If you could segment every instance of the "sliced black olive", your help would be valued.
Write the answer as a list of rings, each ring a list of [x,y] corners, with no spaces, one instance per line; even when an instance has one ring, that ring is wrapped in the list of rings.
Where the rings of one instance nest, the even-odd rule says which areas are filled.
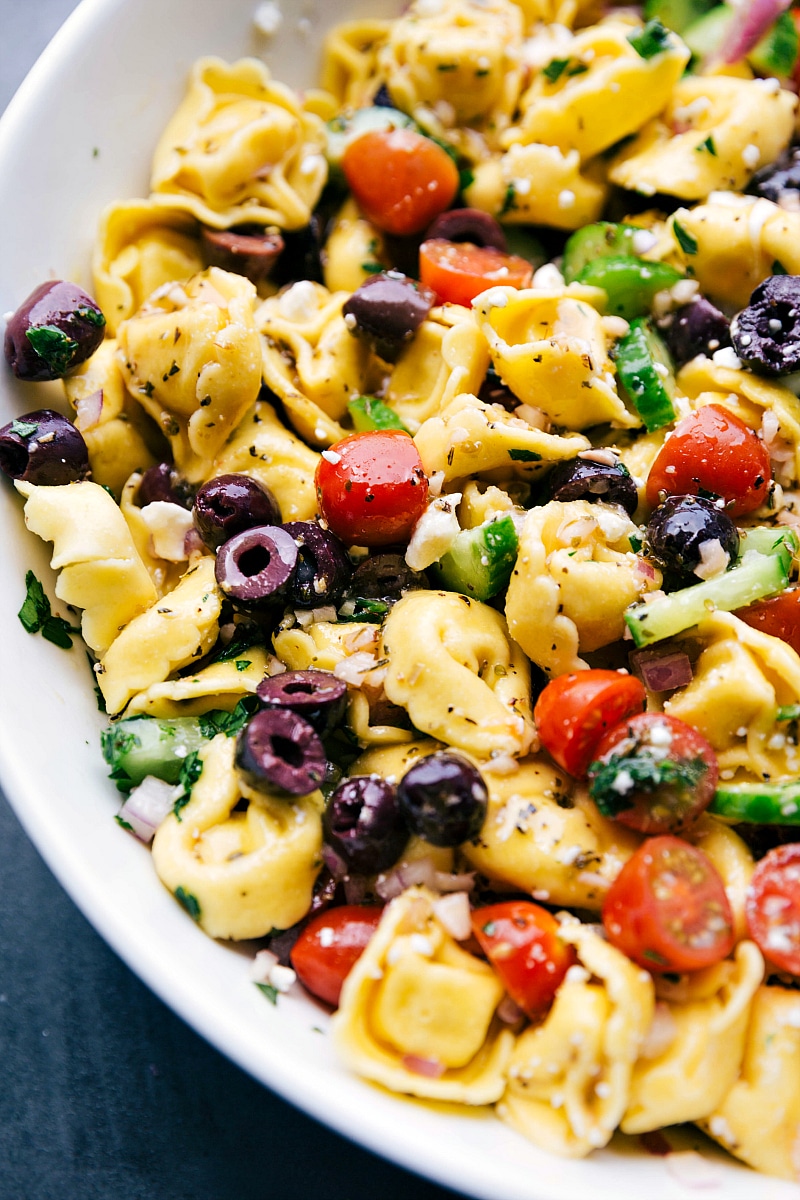
[[[296,230],[283,232],[284,249],[273,268],[271,278],[280,287],[301,280],[323,283],[322,253],[327,223],[321,214],[313,212],[308,225]]]
[[[227,474],[216,477],[201,486],[195,498],[193,509],[193,519],[195,527],[206,545],[211,549],[217,549],[236,534],[257,526],[270,526],[280,524],[281,516],[278,504],[271,491],[250,476],[239,474]]]
[[[410,768],[398,785],[398,798],[407,822],[413,832],[438,847],[455,847],[477,836],[484,822],[488,803],[488,792],[480,772],[467,760],[449,751],[443,751],[421,759]]]
[[[313,727],[299,715],[286,709],[264,709],[254,715],[238,735],[236,750],[236,765],[247,783],[254,789],[268,793],[277,790],[292,795],[305,795],[317,789],[325,777],[326,759],[324,747]]]
[[[257,695],[263,705],[272,708],[281,707],[298,713],[314,727],[320,736],[324,736],[338,726],[345,713],[347,701],[347,685],[328,671],[310,669],[291,671],[265,678],[258,686]]]
[[[427,589],[431,586],[424,572],[414,571],[407,565],[403,556],[396,553],[388,552],[371,556],[362,562],[353,573],[347,592],[348,597],[395,601],[400,599],[407,591],[414,590]]]
[[[283,527],[295,541],[298,548],[298,564],[291,588],[292,599],[299,607],[314,608],[337,602],[341,597],[350,579],[352,572],[350,561],[343,545],[335,535],[312,521],[286,522]]]
[[[102,341],[106,322],[103,313],[87,293],[71,282],[57,280],[45,283],[36,288],[9,319],[5,330],[4,349],[6,360],[16,376],[25,381],[46,381],[64,377],[68,372],[91,357]]]
[[[736,354],[758,374],[774,376],[800,371],[800,276],[776,275],[770,277],[757,287],[751,295],[749,305],[734,317],[731,327],[731,337]]]
[[[502,252],[507,252],[507,241],[504,231],[494,217],[480,210],[472,208],[462,208],[447,211],[439,215],[427,230],[424,240],[442,239],[452,242],[468,242],[483,248],[491,247]]]
[[[520,400],[504,383],[494,367],[490,365],[478,393],[478,397],[483,403],[500,405],[507,411],[512,412],[519,406]]]
[[[247,609],[266,608],[286,595],[297,564],[298,552],[295,542],[285,530],[277,526],[260,526],[240,533],[229,539],[218,551],[215,567],[216,580],[222,591],[237,606]]]
[[[146,470],[143,474],[137,490],[137,502],[141,508],[153,502],[171,502],[190,510],[194,504],[195,490],[175,469],[170,463],[162,462]]]
[[[750,194],[763,197],[777,203],[788,193],[796,197],[800,191],[800,147],[795,146],[788,148],[771,163],[757,171],[745,189]]]
[[[726,316],[705,298],[701,297],[675,311],[670,322],[662,332],[678,367],[700,354],[710,356],[717,350],[731,345],[730,327]]]
[[[268,233],[261,228],[249,226],[238,230],[219,230],[202,227],[201,238],[207,262],[213,266],[245,276],[256,284],[269,277],[284,248],[284,239],[278,232]]]
[[[0,469],[12,479],[25,481],[36,485],[57,486],[85,479],[90,473],[87,445],[81,433],[66,417],[52,410],[36,410],[14,420],[0,428]]]
[[[322,821],[325,841],[341,856],[349,870],[357,874],[375,874],[392,866],[399,858],[408,841],[409,831],[405,823],[395,788],[378,774],[346,778],[330,796]]]
[[[664,590],[670,591],[698,582],[696,569],[703,561],[703,546],[710,547],[715,541],[727,555],[729,563],[737,559],[739,547],[739,534],[730,516],[712,501],[703,497],[687,496],[674,496],[668,498],[654,510],[646,529],[646,543],[649,554],[664,568]]]
[[[587,458],[577,458],[557,464],[548,475],[544,484],[544,499],[566,502],[582,499],[590,502],[597,501],[620,504],[631,517],[638,506],[638,490],[626,467],[621,463],[610,464]]]
[[[360,285],[344,305],[342,311],[346,320],[350,319],[354,332],[366,338],[382,358],[389,362],[394,362],[407,342],[411,340],[435,302],[435,294],[398,271],[387,271],[373,276]]]

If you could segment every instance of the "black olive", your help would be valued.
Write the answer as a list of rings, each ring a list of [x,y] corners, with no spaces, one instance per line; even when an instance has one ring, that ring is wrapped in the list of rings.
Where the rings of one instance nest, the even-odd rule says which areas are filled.
[[[434,293],[397,271],[387,271],[373,276],[359,286],[341,309],[345,318],[351,317],[354,332],[364,337],[385,361],[394,362],[407,342],[411,340],[435,302]]]
[[[494,367],[490,365],[478,393],[478,397],[483,403],[500,405],[507,411],[512,412],[519,406],[520,400],[504,383]]]
[[[477,836],[484,822],[488,803],[488,791],[480,773],[469,761],[454,753],[443,751],[424,757],[412,766],[398,785],[398,797],[407,822],[413,832],[437,847],[455,847]]]
[[[712,355],[716,350],[731,345],[729,319],[705,298],[701,297],[676,310],[666,328],[662,331],[670,351],[677,365],[681,366],[700,354]]]
[[[264,707],[281,707],[297,713],[310,723],[321,737],[334,730],[343,718],[347,702],[347,685],[328,671],[310,669],[290,671],[263,679],[257,689],[257,694]]]
[[[776,275],[768,278],[753,291],[749,305],[734,317],[731,327],[732,342],[736,353],[755,373],[772,376],[786,374],[800,370],[800,276]]]
[[[322,250],[325,240],[327,222],[320,213],[313,213],[308,224],[299,230],[283,230],[284,249],[271,273],[272,280],[280,287],[302,280],[323,283]]]
[[[266,233],[263,228],[248,226],[240,229],[220,230],[203,227],[201,233],[202,244],[208,264],[246,277],[256,283],[268,278],[284,249],[284,238],[278,233]]]
[[[349,870],[357,874],[374,874],[387,869],[396,863],[408,841],[409,831],[403,818],[396,789],[378,774],[346,778],[330,796],[322,821],[325,841],[340,855]]]
[[[446,211],[437,217],[426,231],[425,240],[443,239],[452,242],[468,242],[482,248],[492,248],[505,253],[507,249],[507,241],[504,231],[494,217],[480,210],[472,208],[463,208]]]
[[[787,193],[796,198],[800,189],[800,147],[794,146],[788,148],[772,162],[756,172],[745,190],[750,194],[768,199],[779,204]]]
[[[238,737],[236,749],[236,765],[247,783],[256,790],[271,793],[274,789],[292,795],[305,795],[316,790],[325,777],[326,757],[324,747],[313,727],[299,715],[284,709],[264,709],[254,715],[243,728]]]
[[[25,481],[37,485],[58,486],[87,478],[90,472],[87,446],[81,433],[66,417],[52,410],[36,410],[12,421],[0,429],[0,469],[12,479]]]
[[[728,556],[729,564],[737,559],[739,547],[739,534],[731,517],[714,502],[703,497],[687,496],[673,496],[668,498],[654,510],[648,523],[645,538],[648,552],[664,569],[664,590],[669,591],[699,582],[695,569],[702,563],[702,546],[716,541]]]
[[[192,512],[195,527],[206,545],[212,550],[218,548],[235,535],[253,527],[277,525],[282,520],[278,504],[272,493],[263,485],[249,476],[241,474],[226,474],[211,479],[198,490]]]
[[[397,106],[394,104],[387,88],[385,84],[381,84],[374,96],[372,100],[372,106],[396,109]]]
[[[216,580],[223,593],[237,606],[246,609],[266,608],[286,595],[297,564],[298,551],[295,541],[279,526],[259,526],[240,533],[226,541],[218,551],[215,567]]]
[[[430,584],[426,575],[410,568],[401,554],[387,552],[371,556],[363,561],[354,571],[346,594],[350,597],[397,601],[408,591],[429,589]]]
[[[14,374],[22,380],[31,382],[52,380],[64,377],[68,372],[91,357],[102,341],[106,322],[103,314],[94,301],[78,286],[68,281],[55,280],[45,283],[36,288],[9,319],[6,328],[4,344],[5,357]]]
[[[153,502],[168,502],[177,504],[190,511],[194,505],[195,489],[175,469],[170,463],[162,462],[146,470],[143,474],[137,490],[137,502],[141,508]]]
[[[578,457],[569,461],[557,464],[547,476],[543,486],[542,503],[551,500],[566,502],[582,499],[590,502],[599,501],[618,504],[632,517],[639,503],[637,488],[627,468],[620,462],[610,464],[587,458]]]
[[[350,561],[343,545],[333,533],[321,528],[315,521],[295,521],[284,523],[283,527],[295,541],[298,548],[298,565],[291,587],[292,598],[298,607],[313,608],[339,602],[352,573]]]

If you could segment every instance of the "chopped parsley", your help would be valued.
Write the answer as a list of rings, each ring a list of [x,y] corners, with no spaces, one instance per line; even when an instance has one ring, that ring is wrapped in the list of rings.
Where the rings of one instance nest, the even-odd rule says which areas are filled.
[[[274,985],[262,983],[258,983],[254,984],[270,1002],[270,1003],[277,1007],[278,997],[278,990]]]
[[[509,456],[513,461],[530,462],[541,461],[541,455],[535,452],[525,449],[519,448],[509,449]]]
[[[71,635],[80,634],[80,628],[71,625],[61,617],[52,615],[50,603],[41,584],[32,571],[28,571],[25,578],[26,588],[26,598],[18,614],[20,620],[27,632],[32,633],[40,632],[45,639],[63,649],[71,649],[73,644]]]
[[[126,820],[118,814],[114,814],[114,819],[120,827],[124,829],[129,832],[133,833],[134,831],[132,825]]]
[[[174,892],[175,897],[195,921],[199,921],[201,913],[201,907],[196,897],[181,886],[178,886]]]
[[[710,135],[695,148],[699,152],[707,152],[714,157],[717,157],[717,152],[712,134]]]
[[[656,758],[646,746],[638,744],[625,754],[611,754],[607,761],[600,760],[592,763],[589,769],[591,777],[590,794],[603,816],[612,817],[633,807],[636,792],[657,796],[660,803],[669,808],[679,808],[684,799],[694,793],[699,783],[709,768],[701,756],[691,759]]]
[[[87,306],[81,306],[76,311],[77,315],[96,328],[103,328],[106,324],[106,319],[102,312],[95,308]]]
[[[211,739],[219,733],[224,733],[229,737],[236,736],[255,710],[258,704],[257,698],[253,696],[247,696],[240,699],[232,713],[222,710],[214,710],[198,717],[198,723],[203,738]]]
[[[180,811],[188,804],[191,797],[193,787],[202,774],[203,764],[197,751],[193,751],[186,756],[181,766],[178,783],[183,790],[180,796],[176,799],[172,810],[177,819],[181,821]]]
[[[380,625],[390,608],[390,604],[383,600],[360,597],[352,597],[343,602],[337,614],[340,621],[349,622],[366,622]]]
[[[570,61],[567,57],[566,59],[553,59],[542,69],[542,73],[548,81],[552,84],[556,83],[567,67]]]
[[[384,266],[380,263],[376,261],[365,261],[360,264],[361,270],[370,275],[375,275],[380,273],[384,270]]]
[[[471,168],[467,167],[461,169],[459,173],[459,189],[462,193],[470,187],[474,181],[474,172]]]
[[[643,539],[635,534],[629,534],[629,541],[632,552],[637,554],[641,551],[643,544]]]
[[[694,255],[697,253],[698,245],[697,241],[677,220],[673,220],[673,232],[682,250],[689,255]]]
[[[213,657],[215,662],[224,662],[239,658],[241,654],[257,644],[263,642],[263,633],[255,624],[237,626],[234,635],[226,647]]]
[[[632,46],[642,58],[649,59],[669,48],[670,44],[669,32],[657,17],[647,22],[642,29],[628,36],[628,40]]]
[[[38,428],[38,423],[22,421],[13,419],[10,426],[11,432],[23,438],[26,438],[34,434]]]
[[[516,189],[514,183],[512,182],[508,184],[502,206],[498,215],[503,216],[516,208]]]
[[[52,374],[57,377],[63,376],[72,364],[75,353],[79,347],[78,342],[72,339],[55,325],[46,324],[29,328],[26,332],[26,336],[35,353],[43,360]]]
[[[237,659],[235,663],[236,670],[241,673],[245,671],[252,665],[252,661],[245,659]]]

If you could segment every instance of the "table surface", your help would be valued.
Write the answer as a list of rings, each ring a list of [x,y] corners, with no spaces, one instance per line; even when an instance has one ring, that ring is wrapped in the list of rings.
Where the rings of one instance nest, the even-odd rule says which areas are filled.
[[[48,871],[0,792],[0,1059],[3,1081],[0,1091],[0,1196],[9,1200],[256,1200],[300,1200],[314,1194],[326,1200],[394,1200],[413,1195],[416,1200],[457,1200],[455,1194],[396,1168],[320,1126],[265,1089],[203,1041],[153,995],[101,940]],[[76,4],[74,0],[0,0],[0,111],[45,45]]]

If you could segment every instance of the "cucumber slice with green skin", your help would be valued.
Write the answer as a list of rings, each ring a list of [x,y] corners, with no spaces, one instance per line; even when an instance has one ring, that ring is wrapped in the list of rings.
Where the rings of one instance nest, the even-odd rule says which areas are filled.
[[[623,616],[637,648],[642,648],[684,631],[696,625],[712,610],[732,611],[784,590],[788,583],[788,568],[784,556],[780,554],[764,555],[752,550],[736,566],[716,577],[658,598],[649,603],[639,602],[629,607]]]
[[[436,565],[435,570],[444,587],[482,601],[488,600],[507,586],[518,555],[518,539],[513,519],[509,514],[500,518],[458,534],[450,549]]]
[[[785,558],[787,571],[793,557],[800,547],[800,540],[795,532],[788,528],[752,527],[739,530],[740,540],[740,559],[749,550],[755,550],[762,554],[780,554]]]
[[[325,153],[331,167],[340,170],[345,151],[352,141],[367,133],[375,131],[389,131],[397,129],[412,129],[419,132],[418,124],[405,113],[391,108],[377,106],[357,109],[350,113],[335,117],[326,126],[327,143]]]
[[[134,717],[121,720],[101,732],[102,756],[112,769],[111,776],[117,783],[119,790],[127,791],[141,783],[146,776],[152,775],[171,784],[178,783],[182,766],[189,754],[202,748],[208,741],[197,718],[156,719],[148,717]]]
[[[680,35],[693,23],[715,6],[717,0],[646,0],[644,8],[645,20],[660,19],[664,25]]]
[[[783,706],[778,709],[776,720],[779,722],[800,720],[800,703],[795,705]]]
[[[377,430],[397,429],[406,432],[410,432],[402,421],[392,408],[376,397],[366,396],[358,396],[348,402],[347,406],[353,422],[354,427],[357,432],[366,432]]]
[[[796,64],[800,47],[797,30],[790,13],[783,13],[745,58],[758,73],[769,76],[787,77],[791,75]],[[696,59],[704,59],[718,51],[726,38],[735,11],[728,3],[717,6],[687,27],[682,36]]]
[[[606,311],[610,314],[618,315],[630,321],[649,312],[655,295],[660,291],[671,288],[685,276],[669,264],[658,262],[647,262],[633,256],[618,255],[598,258],[584,266],[575,278],[577,282],[605,289],[607,296]]]
[[[738,823],[796,826],[800,824],[800,782],[768,783],[755,783],[720,784],[707,811],[727,821]]]
[[[645,59],[650,59],[670,48],[669,30],[664,26],[659,18],[653,18],[646,23],[643,28],[628,35],[628,40],[640,56]]]
[[[667,348],[648,320],[639,318],[633,321],[629,331],[616,345],[615,354],[618,379],[628,397],[641,417],[648,432],[654,431],[672,422],[676,416],[674,405],[675,382],[672,362]]]
[[[606,222],[599,222],[582,227],[571,235],[566,243],[563,256],[562,272],[567,283],[575,281],[583,268],[597,259],[613,256],[636,257],[634,236],[643,231],[639,228],[631,225]]]

